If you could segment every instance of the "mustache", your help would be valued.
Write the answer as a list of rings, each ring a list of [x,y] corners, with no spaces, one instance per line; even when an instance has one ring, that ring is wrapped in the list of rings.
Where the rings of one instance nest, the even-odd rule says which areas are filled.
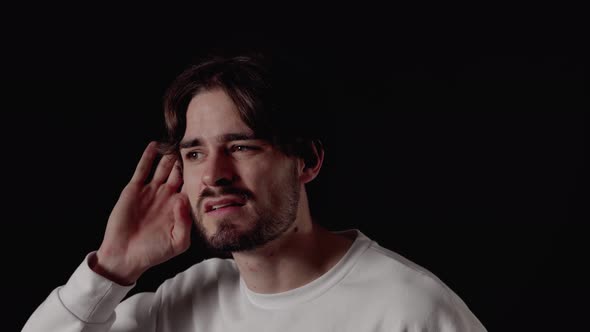
[[[233,187],[223,187],[216,191],[210,188],[206,188],[202,191],[197,200],[197,208],[201,206],[204,199],[210,197],[214,197],[228,195],[242,196],[245,200],[249,199],[254,196],[250,190]]]

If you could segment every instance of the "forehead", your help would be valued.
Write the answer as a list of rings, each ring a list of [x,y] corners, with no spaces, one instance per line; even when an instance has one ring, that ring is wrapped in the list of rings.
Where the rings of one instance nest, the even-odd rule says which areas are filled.
[[[188,106],[186,116],[186,126],[185,137],[190,136],[207,138],[222,135],[231,132],[239,132],[252,133],[252,131],[242,120],[235,104],[223,89],[216,89],[208,90],[201,92],[192,98]]]

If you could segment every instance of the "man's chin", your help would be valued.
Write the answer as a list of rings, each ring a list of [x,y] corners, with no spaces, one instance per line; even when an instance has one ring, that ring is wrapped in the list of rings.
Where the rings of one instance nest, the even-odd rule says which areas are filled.
[[[256,228],[252,229],[244,229],[239,226],[229,223],[231,224],[221,224],[216,233],[207,239],[208,245],[214,250],[224,252],[239,252],[250,251],[259,248],[269,242],[271,239],[266,236],[261,230]]]
[[[229,221],[220,221],[214,234],[207,236],[207,242],[212,249],[219,251],[228,252],[243,251],[245,247],[251,247],[249,237],[246,230],[241,229],[241,227]]]

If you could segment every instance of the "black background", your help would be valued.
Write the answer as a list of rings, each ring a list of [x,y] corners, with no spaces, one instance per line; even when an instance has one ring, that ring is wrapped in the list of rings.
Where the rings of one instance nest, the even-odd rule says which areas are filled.
[[[257,46],[287,55],[304,66],[323,89],[325,108],[326,161],[320,177],[309,187],[312,208],[321,223],[332,229],[357,228],[381,244],[428,268],[457,292],[490,331],[554,331],[583,327],[588,304],[586,227],[588,220],[588,170],[585,140],[588,108],[586,32],[580,9],[564,4],[558,8],[539,4],[421,4],[377,8],[367,3],[362,5],[275,7],[239,7],[229,4],[191,8],[155,5],[113,7],[27,4],[2,11],[2,117],[4,193],[3,268],[5,302],[11,307],[7,330],[19,330],[32,312],[56,286],[63,284],[87,253],[98,248],[109,213],[148,141],[162,136],[161,98],[167,86],[194,58],[211,50]],[[164,280],[208,255],[197,243],[187,253],[147,272],[133,292],[155,289]]]

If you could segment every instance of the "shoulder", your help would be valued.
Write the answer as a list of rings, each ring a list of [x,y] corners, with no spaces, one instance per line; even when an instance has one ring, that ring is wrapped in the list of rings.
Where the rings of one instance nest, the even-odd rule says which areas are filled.
[[[454,295],[453,291],[441,280],[430,271],[397,253],[382,247],[373,241],[359,260],[358,265],[359,269],[365,271],[365,277],[375,283],[381,286],[381,290],[386,290],[392,293],[395,293],[397,298],[406,301],[423,301],[430,303],[451,300]]]
[[[411,325],[428,326],[440,328],[444,326],[462,326],[475,331],[485,330],[461,298],[439,278],[428,270],[397,253],[382,247],[370,239],[367,248],[359,258],[350,276],[353,281],[364,287],[368,296],[387,312],[387,317],[394,318],[398,322],[406,322]],[[465,329],[455,329],[461,331]]]

